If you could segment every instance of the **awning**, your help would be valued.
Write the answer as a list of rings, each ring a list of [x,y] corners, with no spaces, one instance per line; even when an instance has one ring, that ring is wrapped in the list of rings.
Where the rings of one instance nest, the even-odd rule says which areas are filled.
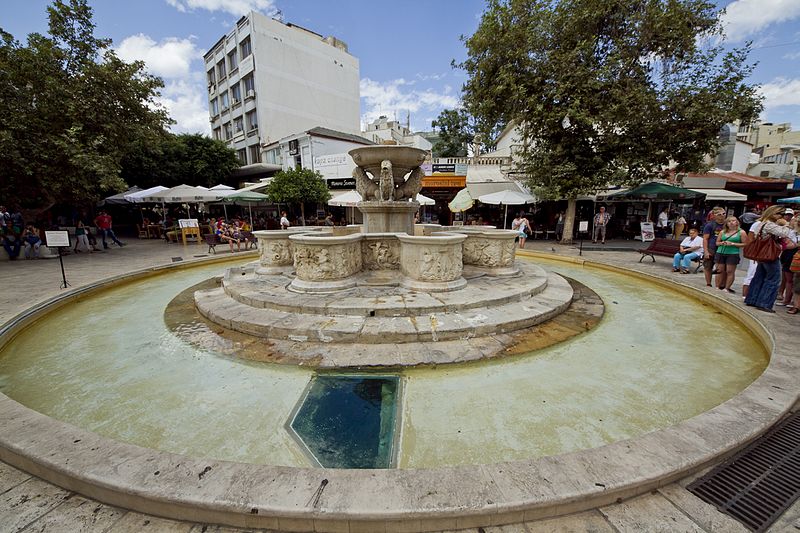
[[[516,182],[507,181],[503,182],[466,183],[466,187],[471,197],[474,198],[484,195],[508,190],[518,192],[524,192]]]
[[[743,202],[747,201],[747,195],[738,193],[724,189],[688,189],[706,195],[706,201],[730,201]]]

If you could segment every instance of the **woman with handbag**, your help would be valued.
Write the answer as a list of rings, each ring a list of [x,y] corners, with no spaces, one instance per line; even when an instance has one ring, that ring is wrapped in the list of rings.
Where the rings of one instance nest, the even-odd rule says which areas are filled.
[[[778,205],[767,207],[760,219],[761,224],[754,238],[744,248],[744,256],[758,262],[756,272],[750,284],[745,304],[766,312],[774,313],[773,306],[777,297],[777,293],[781,278],[781,266],[779,258],[781,251],[781,241],[788,242],[786,247],[791,248],[797,246],[789,239],[791,230],[782,219],[785,207]]]

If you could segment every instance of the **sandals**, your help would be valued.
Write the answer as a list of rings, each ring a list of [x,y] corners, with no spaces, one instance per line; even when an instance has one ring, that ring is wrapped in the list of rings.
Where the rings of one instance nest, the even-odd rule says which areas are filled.
[[[799,311],[800,313],[800,308],[794,307],[790,307],[787,309],[787,313],[793,315],[798,314]]]

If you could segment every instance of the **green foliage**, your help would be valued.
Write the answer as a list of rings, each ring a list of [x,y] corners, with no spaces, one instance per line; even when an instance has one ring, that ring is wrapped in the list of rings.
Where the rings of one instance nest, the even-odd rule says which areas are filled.
[[[50,26],[48,36],[30,34],[26,45],[22,45],[9,34],[0,30],[0,197],[18,200],[23,207],[36,210],[44,209],[56,202],[88,203],[108,194],[123,190],[126,184],[120,177],[120,163],[128,147],[139,139],[161,132],[169,120],[165,111],[156,104],[155,98],[163,84],[160,79],[147,74],[141,62],[125,63],[114,54],[109,40],[95,38],[91,11],[85,0],[57,1],[48,10]]]
[[[465,40],[469,58],[460,65],[470,75],[462,96],[468,111],[476,118],[476,132],[489,132],[512,122],[518,125],[521,166],[532,189],[543,198],[571,198],[613,184],[632,185],[658,176],[670,163],[680,170],[698,170],[705,155],[715,153],[717,134],[724,124],[756,117],[762,105],[754,87],[745,82],[753,67],[746,63],[750,45],[725,53],[718,43],[722,28],[714,4],[701,0],[566,0],[559,2],[544,0],[490,0],[476,33]]]
[[[432,124],[433,128],[438,128],[438,140],[434,145],[432,149],[434,157],[463,157],[467,156],[467,146],[474,140],[474,135],[466,111],[462,109],[450,110],[445,109],[441,112],[436,120]]]
[[[319,173],[305,168],[295,168],[278,172],[263,192],[269,196],[271,201],[278,203],[301,203],[310,202],[323,203],[328,201],[331,196],[325,181]]]
[[[182,184],[211,186],[228,181],[232,171],[240,166],[234,150],[230,148],[222,141],[214,140],[199,134],[180,134],[176,135],[166,132],[159,132],[155,135],[143,136],[132,143],[122,162],[121,176],[128,184],[146,188],[158,185],[170,187]]]

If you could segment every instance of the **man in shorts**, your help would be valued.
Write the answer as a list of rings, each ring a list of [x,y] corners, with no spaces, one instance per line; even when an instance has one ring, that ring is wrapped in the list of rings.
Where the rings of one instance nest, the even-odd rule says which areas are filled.
[[[704,256],[703,264],[706,283],[708,287],[712,287],[712,279],[714,264],[714,258],[716,251],[716,240],[724,225],[726,213],[724,209],[716,207],[712,211],[713,217],[703,228]]]

